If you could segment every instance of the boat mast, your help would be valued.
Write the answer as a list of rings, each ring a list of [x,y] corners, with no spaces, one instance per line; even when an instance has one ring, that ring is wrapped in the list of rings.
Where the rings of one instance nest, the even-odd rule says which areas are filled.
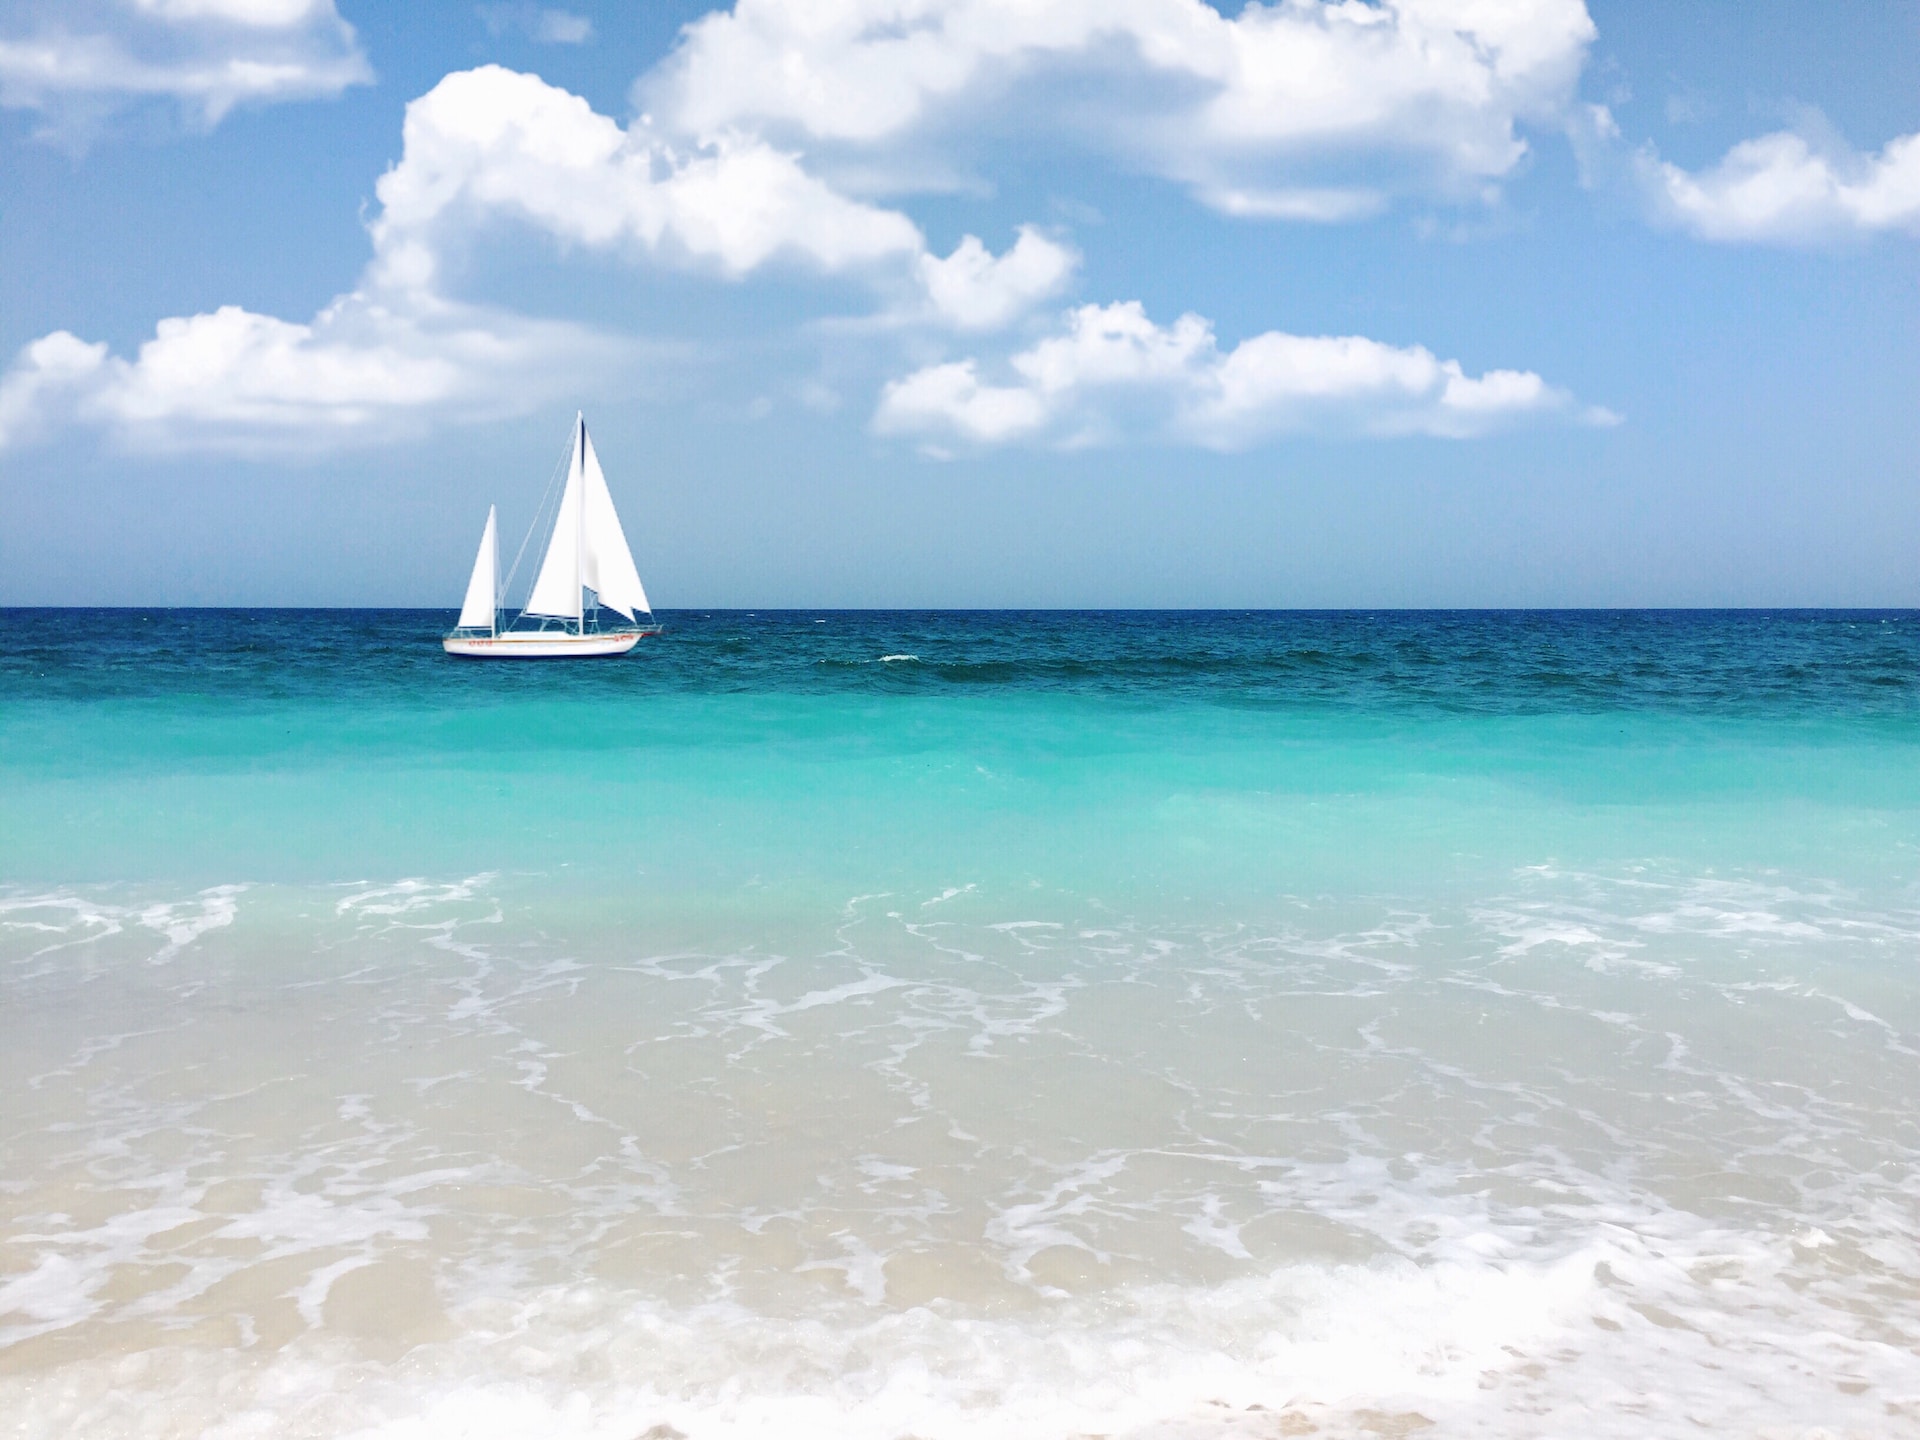
[[[576,632],[584,636],[584,601],[583,558],[585,494],[584,475],[585,437],[583,412],[577,412],[576,421],[575,464],[580,468],[582,480],[576,511],[576,536],[574,548],[575,568],[574,596],[576,603]]]
[[[489,529],[493,539],[493,553],[491,567],[492,583],[491,636],[497,639],[499,632],[499,617],[501,606],[501,581],[498,566],[499,551],[497,533],[497,524],[490,524]],[[490,506],[490,523],[493,519],[493,512]]]

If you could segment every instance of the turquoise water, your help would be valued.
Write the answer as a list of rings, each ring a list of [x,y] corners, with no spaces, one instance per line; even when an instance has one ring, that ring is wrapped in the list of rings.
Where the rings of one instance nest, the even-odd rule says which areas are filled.
[[[59,612],[14,612],[3,669],[6,827],[0,870],[24,881],[311,880],[511,867],[663,875],[690,889],[947,881],[956,863],[997,876],[1191,887],[1228,906],[1276,880],[1368,884],[1421,872],[1504,867],[1555,850],[1614,862],[1659,852],[1724,863],[1791,863],[1839,843],[1849,877],[1899,878],[1887,852],[1909,842],[1920,777],[1911,761],[1920,723],[1920,621],[1910,614],[1010,615],[674,614],[669,637],[623,666],[453,666],[432,644],[444,617],[430,612],[114,612],[77,625]]]
[[[437,612],[10,612],[0,671],[0,1075],[0,1406],[22,1434],[876,1435],[1659,1434],[1920,1432],[1920,613],[680,613],[624,661],[512,666],[443,657]]]

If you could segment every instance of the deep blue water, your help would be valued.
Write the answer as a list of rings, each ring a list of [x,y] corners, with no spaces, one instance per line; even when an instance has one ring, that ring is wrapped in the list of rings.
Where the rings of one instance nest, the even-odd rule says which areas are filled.
[[[10,642],[0,656],[0,694],[10,700],[180,696],[416,699],[435,705],[537,694],[594,697],[672,693],[776,693],[833,695],[993,695],[1022,690],[1151,700],[1497,715],[1626,711],[1907,720],[1920,719],[1920,611],[935,611],[665,611],[666,633],[622,663],[519,667],[455,662],[436,645],[454,614],[437,610],[0,610]],[[913,655],[912,662],[878,663],[886,655]]]

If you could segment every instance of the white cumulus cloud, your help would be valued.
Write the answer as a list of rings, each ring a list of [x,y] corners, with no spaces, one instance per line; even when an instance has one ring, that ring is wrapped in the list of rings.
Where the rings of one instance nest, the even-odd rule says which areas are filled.
[[[998,386],[981,383],[976,360],[966,360],[925,367],[887,385],[873,423],[878,433],[950,436],[987,445],[1027,437],[1041,430],[1050,420],[1047,399],[1032,389],[1017,385]]]
[[[877,433],[988,445],[1020,440],[1077,447],[1132,438],[1156,438],[1233,451],[1288,432],[1473,437],[1534,417],[1555,416],[1608,424],[1611,414],[1578,407],[1570,396],[1530,371],[1496,370],[1470,377],[1457,361],[1439,359],[1423,347],[1398,347],[1362,337],[1301,336],[1267,331],[1223,352],[1208,321],[1189,313],[1167,327],[1152,322],[1138,302],[1083,306],[1069,313],[1063,330],[1010,357],[1002,384],[984,379],[974,358],[925,367],[885,386],[873,423]]]
[[[86,343],[67,331],[55,331],[25,346],[11,367],[0,378],[0,450],[45,428],[55,407],[66,404],[91,384],[108,360],[108,347],[103,343]]]
[[[134,0],[129,6],[105,0],[19,0],[0,11],[0,106],[39,112],[44,137],[81,144],[105,118],[140,101],[171,101],[189,125],[211,128],[237,105],[330,97],[353,85],[371,82],[372,74],[351,27],[339,15],[332,0]]]
[[[402,158],[376,186],[383,210],[372,227],[381,279],[407,288],[428,285],[435,279],[435,233],[444,220],[466,229],[491,217],[514,217],[569,243],[595,248],[634,247],[741,275],[783,255],[835,271],[891,259],[909,261],[925,248],[918,228],[904,215],[847,198],[805,172],[795,156],[748,137],[730,135],[681,153],[641,129],[625,130],[579,97],[530,75],[487,66],[450,75],[407,107]]]
[[[872,152],[981,119],[1070,136],[1190,186],[1205,202],[1230,213],[1330,220],[1371,213],[1400,191],[1479,196],[1512,172],[1527,151],[1522,124],[1557,125],[1570,106],[1595,28],[1582,0],[1296,0],[1248,4],[1231,18],[1201,0],[833,0],[743,0],[689,25],[679,49],[637,87],[644,101],[681,133],[707,136],[745,127],[856,152]],[[1092,83],[1055,85],[1064,72]]]
[[[57,331],[28,345],[0,381],[0,448],[24,442],[62,423],[78,421],[101,427],[127,448],[296,453],[417,433],[428,416],[479,418],[524,413],[560,395],[584,367],[618,365],[626,347],[576,327],[446,304],[414,313],[396,312],[357,294],[341,298],[305,325],[227,305],[209,313],[165,319],[131,359],[110,355],[107,346]]]
[[[405,432],[430,417],[512,414],[581,382],[634,351],[637,345],[576,325],[532,320],[452,298],[444,285],[443,245],[503,220],[524,224],[567,245],[620,252],[737,277],[784,259],[822,271],[858,271],[918,288],[923,314],[954,329],[983,330],[1005,324],[1064,284],[1078,258],[1073,251],[1029,228],[998,258],[969,236],[945,259],[931,255],[917,226],[901,213],[845,197],[804,171],[794,156],[749,138],[731,137],[679,151],[639,127],[624,129],[576,96],[531,76],[489,66],[448,76],[407,108],[401,158],[377,183],[380,210],[369,226],[374,252],[361,283],[306,324],[228,306],[207,314],[167,318],[131,360],[60,331],[28,345],[0,380],[0,448],[27,443],[63,420],[98,424],[127,445],[269,450],[356,443]]]
[[[1065,286],[1078,262],[1076,251],[1028,226],[999,257],[969,235],[945,258],[931,253],[918,226],[906,214],[849,197],[804,169],[799,156],[746,134],[728,132],[706,142],[673,143],[644,123],[624,128],[576,95],[527,74],[486,66],[448,76],[406,110],[403,155],[375,187],[382,207],[371,228],[376,250],[374,281],[391,290],[437,286],[445,239],[503,219],[518,221],[569,245],[616,251],[739,277],[781,260],[828,273],[868,272],[878,280],[903,279],[922,297],[917,312],[963,330],[1004,326]]]
[[[1800,134],[1780,132],[1741,142],[1711,168],[1693,174],[1646,151],[1637,158],[1638,175],[1651,198],[1657,216],[1712,241],[1805,244],[1889,230],[1920,235],[1920,133],[1894,139],[1875,156],[1816,147]]]
[[[1063,288],[1078,265],[1078,255],[1069,247],[1050,239],[1029,225],[1021,228],[1014,246],[996,258],[977,237],[968,234],[947,258],[923,253],[919,259],[919,275],[933,310],[961,330],[999,329]]]

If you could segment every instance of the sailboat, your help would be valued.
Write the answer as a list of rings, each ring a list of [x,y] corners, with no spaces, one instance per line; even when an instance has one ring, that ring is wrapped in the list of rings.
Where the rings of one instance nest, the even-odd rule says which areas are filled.
[[[502,596],[513,574],[499,582],[496,511],[491,506],[456,627],[442,639],[448,654],[473,657],[551,658],[623,655],[641,639],[659,632],[604,477],[582,416],[577,414],[563,488],[541,565],[523,610],[502,627]],[[616,612],[626,624],[602,624],[601,610]],[[546,509],[545,500],[521,549],[523,555]]]

